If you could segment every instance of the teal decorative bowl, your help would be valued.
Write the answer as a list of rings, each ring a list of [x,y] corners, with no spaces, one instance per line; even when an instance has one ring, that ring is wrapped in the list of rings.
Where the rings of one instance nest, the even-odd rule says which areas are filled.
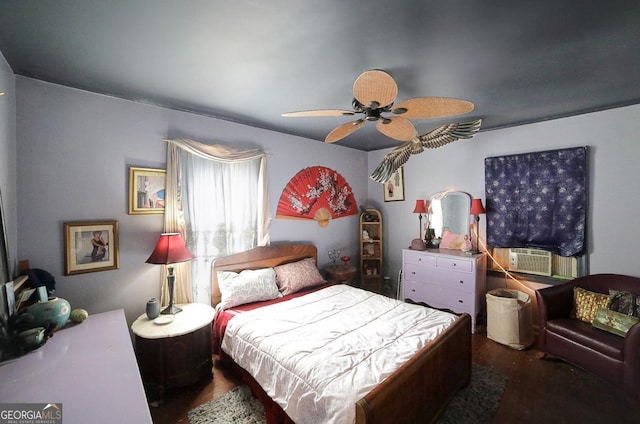
[[[52,324],[54,324],[56,329],[63,327],[69,318],[71,311],[70,305],[68,301],[64,299],[56,297],[50,297],[48,301],[38,302],[26,308],[25,312],[33,316],[34,320],[32,325],[36,327],[43,327],[47,328]]]
[[[26,349],[32,349],[39,346],[43,344],[44,340],[45,333],[45,329],[46,328],[42,327],[31,328],[31,329],[20,332],[18,335],[19,342],[22,347]]]

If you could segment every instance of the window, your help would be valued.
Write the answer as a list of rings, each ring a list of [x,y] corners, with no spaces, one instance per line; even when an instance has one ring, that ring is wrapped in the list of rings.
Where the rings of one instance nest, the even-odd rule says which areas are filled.
[[[269,243],[269,227],[268,194],[266,188],[266,154],[257,150],[242,151],[223,146],[202,144],[189,140],[180,139],[170,141],[167,165],[167,208],[165,212],[165,231],[178,231],[183,233],[188,247],[196,257],[190,264],[190,270],[176,280],[176,285],[182,284],[182,300],[209,304],[211,299],[211,266],[214,259]],[[177,302],[182,301],[177,295]]]
[[[580,147],[541,152],[485,158],[485,177],[487,232],[487,244],[493,247],[496,262],[507,269],[513,268],[511,261],[520,254],[525,260],[529,257],[539,260],[534,252],[514,252],[513,248],[538,249],[550,252],[551,274],[571,277],[584,271],[585,264],[587,192],[587,147]],[[522,267],[525,273],[528,267]]]

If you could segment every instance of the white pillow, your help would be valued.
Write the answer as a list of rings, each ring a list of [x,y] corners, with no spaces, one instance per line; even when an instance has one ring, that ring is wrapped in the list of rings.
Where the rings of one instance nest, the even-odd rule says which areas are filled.
[[[239,273],[240,274],[230,271],[219,271],[217,275],[219,288],[221,293],[221,301],[219,305],[220,309],[227,309],[235,306],[258,301],[274,299],[280,296],[278,288],[275,281],[276,274],[274,268],[265,268],[256,270],[245,270]]]

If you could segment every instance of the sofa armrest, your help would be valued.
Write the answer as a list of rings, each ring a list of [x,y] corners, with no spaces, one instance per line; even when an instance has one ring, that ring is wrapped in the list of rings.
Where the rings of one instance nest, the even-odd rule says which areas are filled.
[[[573,307],[573,290],[575,285],[571,282],[567,282],[559,285],[547,287],[536,291],[536,297],[538,308],[540,328],[546,328],[546,321],[559,318],[569,318]]]
[[[623,346],[624,364],[623,378],[625,391],[627,393],[635,393],[636,400],[640,400],[640,323],[637,323],[630,328],[625,337]]]

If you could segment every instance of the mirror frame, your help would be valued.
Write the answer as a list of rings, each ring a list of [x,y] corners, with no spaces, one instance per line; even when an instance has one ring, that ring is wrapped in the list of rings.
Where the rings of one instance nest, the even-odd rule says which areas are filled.
[[[9,253],[8,246],[4,214],[4,210],[1,190],[0,193],[0,275],[1,283],[5,283],[11,280],[11,275],[9,267],[9,262],[10,262],[8,254]]]

